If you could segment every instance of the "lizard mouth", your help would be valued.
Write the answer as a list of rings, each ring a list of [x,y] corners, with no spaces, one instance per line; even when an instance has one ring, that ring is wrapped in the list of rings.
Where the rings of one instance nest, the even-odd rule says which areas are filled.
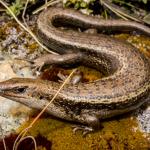
[[[10,99],[24,99],[26,97],[20,94],[16,94],[10,91],[5,91],[7,90],[3,91],[5,90],[0,90],[0,96]]]

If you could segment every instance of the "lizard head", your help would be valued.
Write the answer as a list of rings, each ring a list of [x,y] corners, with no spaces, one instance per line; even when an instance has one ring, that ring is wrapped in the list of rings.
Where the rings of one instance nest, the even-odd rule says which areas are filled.
[[[13,78],[8,80],[0,82],[0,96],[19,102],[31,107],[41,107],[42,103],[43,103],[44,106],[47,102],[48,104],[48,100],[50,100],[52,96],[55,91],[52,87],[50,83],[50,82],[37,79],[21,78]],[[40,103],[39,101],[40,99]]]

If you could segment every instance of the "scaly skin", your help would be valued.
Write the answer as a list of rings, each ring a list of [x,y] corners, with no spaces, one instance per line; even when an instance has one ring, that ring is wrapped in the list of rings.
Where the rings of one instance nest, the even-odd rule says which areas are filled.
[[[122,114],[128,112],[137,108],[150,98],[150,63],[148,59],[134,47],[127,43],[104,35],[81,33],[74,31],[66,31],[56,27],[60,21],[63,25],[70,24],[86,29],[89,28],[95,28],[99,30],[107,29],[114,30],[137,30],[150,35],[150,30],[149,28],[134,22],[118,21],[100,21],[99,19],[92,17],[83,15],[78,12],[69,9],[55,8],[50,8],[40,14],[37,23],[38,35],[40,40],[54,51],[65,55],[57,56],[56,60],[54,55],[42,57],[34,62],[43,64],[45,58],[45,63],[54,63],[50,58],[54,58],[56,64],[58,58],[58,64],[72,62],[79,62],[84,65],[95,68],[104,72],[107,73],[107,77],[88,83],[80,83],[76,85],[66,85],[60,92],[55,100],[46,111],[52,115],[67,120],[79,122],[94,127],[99,125],[99,120]],[[34,108],[41,109],[49,102],[60,86],[60,84],[58,83],[36,79],[15,78],[0,83],[0,95]]]

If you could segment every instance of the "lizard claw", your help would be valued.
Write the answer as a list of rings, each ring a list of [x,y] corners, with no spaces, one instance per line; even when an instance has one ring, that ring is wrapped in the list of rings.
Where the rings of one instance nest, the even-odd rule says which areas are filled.
[[[31,67],[33,71],[34,72],[39,71],[37,72],[41,72],[41,71],[44,65],[44,63],[39,64],[41,65],[32,64]]]
[[[90,133],[94,131],[95,130],[91,127],[86,126],[82,125],[76,125],[74,126],[73,127],[73,131],[74,135],[77,131],[81,130],[82,131],[82,135],[85,136]]]

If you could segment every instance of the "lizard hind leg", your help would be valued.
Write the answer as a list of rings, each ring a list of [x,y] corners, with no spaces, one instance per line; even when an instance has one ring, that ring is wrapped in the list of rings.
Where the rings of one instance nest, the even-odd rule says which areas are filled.
[[[83,117],[85,122],[88,126],[93,128],[93,130],[96,130],[101,128],[100,120],[96,115],[84,114]]]
[[[87,114],[85,114],[82,116],[84,120],[84,123],[87,125],[82,125],[74,126],[73,132],[75,132],[79,130],[82,130],[83,136],[87,135],[88,133],[93,132],[96,130],[100,129],[102,126],[101,126],[99,118],[95,116]]]

